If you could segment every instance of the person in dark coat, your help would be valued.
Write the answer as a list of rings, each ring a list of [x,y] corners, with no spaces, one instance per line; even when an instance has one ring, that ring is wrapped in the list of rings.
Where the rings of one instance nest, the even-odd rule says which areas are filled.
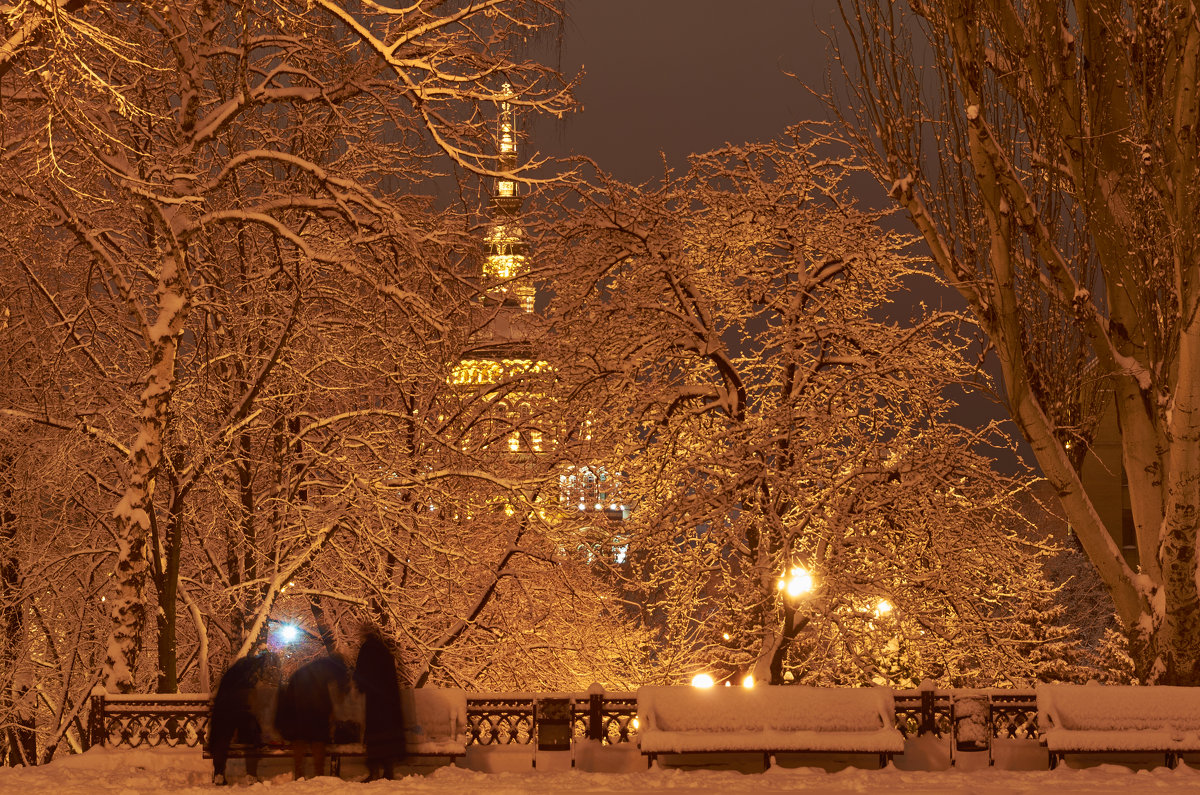
[[[235,737],[244,743],[258,747],[262,741],[262,729],[255,711],[256,703],[256,689],[260,684],[271,679],[279,664],[278,657],[272,652],[263,652],[234,661],[222,676],[213,699],[209,720],[209,749],[213,763],[213,783],[227,784],[226,769],[229,749]],[[246,758],[246,771],[252,777],[257,777],[257,758],[251,756]]]
[[[353,676],[355,685],[364,697],[365,704],[363,728],[363,735],[368,773],[367,781],[394,777],[395,762],[405,755],[405,728],[403,719],[400,689],[395,660],[387,645],[376,631],[368,630],[359,649]]]
[[[275,727],[283,738],[292,744],[293,750],[294,773],[297,780],[303,777],[305,756],[311,753],[314,763],[314,775],[323,775],[326,746],[331,738],[335,702],[345,697],[349,688],[350,674],[347,665],[339,656],[329,656],[313,660],[295,671],[279,693],[275,717]]]

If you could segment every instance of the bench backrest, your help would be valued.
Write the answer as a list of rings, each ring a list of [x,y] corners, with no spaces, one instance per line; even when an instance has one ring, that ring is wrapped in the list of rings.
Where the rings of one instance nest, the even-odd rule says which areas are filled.
[[[1040,684],[1036,690],[1040,727],[1073,730],[1104,731],[1149,730],[1168,728],[1184,730],[1200,730],[1200,688],[1161,686],[1100,686],[1057,684]]]
[[[759,686],[752,688],[735,687],[697,688],[688,686],[639,688],[637,696],[640,730],[724,732],[776,730],[783,731],[875,731],[896,725],[892,689],[878,687],[858,688],[825,688],[794,686]]]
[[[467,734],[467,699],[465,691],[455,688],[419,688],[402,690],[402,704],[406,729],[410,737],[416,735],[427,741],[441,741],[458,740]]]

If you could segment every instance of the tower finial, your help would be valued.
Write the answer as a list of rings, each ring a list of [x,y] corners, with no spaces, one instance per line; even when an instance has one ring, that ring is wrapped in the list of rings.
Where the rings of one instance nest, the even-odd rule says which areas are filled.
[[[484,266],[484,275],[500,283],[490,292],[496,296],[503,296],[502,300],[516,304],[525,313],[533,313],[537,290],[525,279],[527,247],[522,230],[517,220],[524,200],[518,194],[517,182],[511,177],[518,167],[512,86],[505,82],[496,98],[499,106],[497,141],[498,149],[497,170],[501,174],[496,178],[495,189],[489,204],[493,221],[487,237],[488,251]]]
[[[500,108],[498,137],[499,155],[498,162],[498,171],[512,173],[517,166],[517,148],[513,109],[511,101],[513,95],[512,86],[506,82],[502,86],[498,99]],[[516,196],[516,184],[512,179],[497,179],[497,196]]]

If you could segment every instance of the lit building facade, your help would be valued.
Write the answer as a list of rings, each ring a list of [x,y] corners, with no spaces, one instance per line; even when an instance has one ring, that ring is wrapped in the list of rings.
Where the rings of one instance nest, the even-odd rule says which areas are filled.
[[[503,442],[507,452],[525,460],[549,451],[556,441],[554,429],[538,424],[548,397],[535,386],[554,374],[552,366],[538,356],[537,346],[532,342],[533,321],[537,304],[537,290],[530,276],[530,250],[521,221],[525,198],[520,183],[512,178],[518,167],[518,136],[509,85],[505,84],[498,99],[497,170],[488,204],[489,220],[484,238],[485,248],[481,277],[480,310],[484,314],[483,333],[457,364],[450,377],[451,384],[460,390],[486,394],[501,402],[511,428]],[[620,480],[599,466],[569,466],[559,476],[558,500],[561,510],[601,515],[618,520],[628,517],[628,507],[621,496]],[[579,431],[587,440],[589,419]]]
[[[488,206],[490,219],[485,237],[486,250],[482,268],[480,312],[484,314],[483,331],[478,340],[455,366],[450,378],[451,385],[466,391],[482,391],[500,402],[512,428],[502,442],[510,453],[542,453],[546,443],[545,431],[530,427],[531,412],[542,397],[535,388],[539,376],[550,372],[550,364],[538,358],[530,339],[530,319],[535,309],[536,290],[528,276],[528,245],[519,222],[524,202],[520,186],[512,177],[517,167],[517,136],[510,96],[511,88],[506,84],[499,99],[499,115],[497,171],[505,175],[494,179]]]

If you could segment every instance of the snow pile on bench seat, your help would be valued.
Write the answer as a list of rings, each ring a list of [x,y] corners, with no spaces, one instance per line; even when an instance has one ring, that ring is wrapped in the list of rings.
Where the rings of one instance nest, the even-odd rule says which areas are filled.
[[[418,688],[402,691],[402,702],[406,731],[406,745],[409,753],[428,755],[464,755],[467,738],[467,699],[465,691],[455,688]]]
[[[684,686],[676,687],[643,687],[638,690],[639,741],[643,753],[719,752],[724,751],[901,753],[904,747],[903,735],[896,729],[892,690],[884,688],[822,688],[791,686],[770,686],[702,689]]]
[[[1163,751],[1200,750],[1200,688],[1161,686],[1112,686],[1044,684],[1037,686],[1039,733],[1049,751]]]

